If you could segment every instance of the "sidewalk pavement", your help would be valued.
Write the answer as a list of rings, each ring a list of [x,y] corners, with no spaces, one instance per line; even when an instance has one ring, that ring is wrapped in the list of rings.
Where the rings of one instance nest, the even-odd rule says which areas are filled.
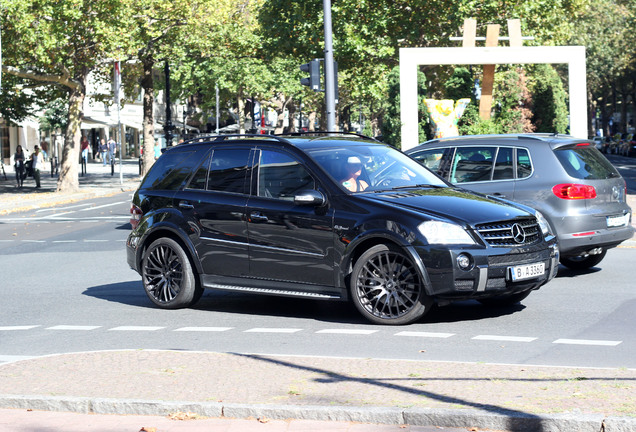
[[[257,355],[226,353],[139,350],[75,353],[23,359],[0,365],[0,431],[202,431],[336,431],[359,432],[410,431],[417,432],[482,430],[556,432],[619,432],[636,431],[636,369],[598,369],[426,361],[425,346],[421,346],[422,361]],[[124,161],[121,182],[118,169],[112,177],[109,168],[94,163],[88,165],[88,174],[80,179],[81,191],[70,194],[55,194],[56,179],[43,172],[41,189],[35,191],[32,178],[21,191],[15,187],[14,178],[0,179],[0,214],[43,207],[134,190],[139,182],[137,161]],[[636,195],[629,195],[629,204],[636,211]],[[633,239],[623,247],[636,247]]]

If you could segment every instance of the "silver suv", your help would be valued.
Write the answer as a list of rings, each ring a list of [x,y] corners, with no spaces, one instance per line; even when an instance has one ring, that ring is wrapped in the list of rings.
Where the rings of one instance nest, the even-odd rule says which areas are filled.
[[[547,218],[558,238],[562,264],[573,269],[585,269],[597,265],[605,256],[607,250],[634,236],[634,230],[631,225],[631,209],[626,203],[626,183],[614,167],[595,147],[594,142],[562,135],[532,134],[498,135],[464,136],[429,141],[405,152],[453,184],[491,196],[518,202],[537,209]]]

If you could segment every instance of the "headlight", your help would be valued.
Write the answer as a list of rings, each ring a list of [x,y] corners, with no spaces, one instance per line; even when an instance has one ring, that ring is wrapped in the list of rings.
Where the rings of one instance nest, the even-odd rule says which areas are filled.
[[[464,228],[456,224],[438,221],[426,221],[419,225],[418,228],[429,244],[475,244],[473,239]]]
[[[545,217],[538,211],[536,211],[535,214],[538,223],[544,236],[544,237],[549,234],[553,234],[549,223]]]

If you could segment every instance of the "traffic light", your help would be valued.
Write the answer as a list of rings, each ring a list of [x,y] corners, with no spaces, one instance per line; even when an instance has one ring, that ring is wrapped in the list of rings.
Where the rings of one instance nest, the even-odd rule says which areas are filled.
[[[309,86],[312,90],[317,91],[321,91],[320,72],[320,59],[314,59],[308,63],[300,66],[300,70],[304,72],[309,73],[309,77],[301,78],[300,82],[303,85]]]

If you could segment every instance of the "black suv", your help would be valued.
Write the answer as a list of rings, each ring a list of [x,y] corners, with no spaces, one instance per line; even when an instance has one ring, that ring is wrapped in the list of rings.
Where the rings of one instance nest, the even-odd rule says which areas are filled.
[[[374,324],[406,324],[420,319],[435,302],[444,304],[454,300],[475,299],[485,304],[504,305],[518,302],[556,276],[559,258],[557,241],[541,214],[532,209],[457,189],[399,151],[369,138],[352,135],[317,134],[277,136],[218,136],[194,140],[169,149],[158,159],[135,192],[131,209],[133,229],[127,240],[127,263],[142,276],[143,285],[151,301],[163,308],[187,307],[197,302],[206,288],[331,300],[352,300],[359,311]]]

